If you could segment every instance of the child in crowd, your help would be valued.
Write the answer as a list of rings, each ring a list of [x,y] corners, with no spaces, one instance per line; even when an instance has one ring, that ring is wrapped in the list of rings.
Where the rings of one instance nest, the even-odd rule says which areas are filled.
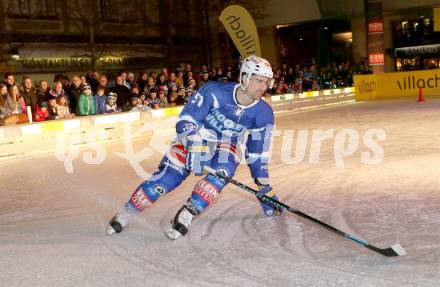
[[[34,119],[32,119],[36,122],[45,121],[50,119],[50,117],[48,109],[48,105],[46,101],[41,101],[38,105],[37,103],[36,109],[34,113]]]
[[[123,111],[137,111],[137,107],[142,104],[137,96],[133,96],[129,99],[131,100],[123,107]],[[134,109],[136,110],[133,110]]]
[[[189,87],[185,89],[185,93],[184,104],[186,104],[191,96],[194,94],[194,90],[191,88]]]
[[[165,91],[161,90],[160,92],[159,90],[159,97],[160,101],[159,106],[160,108],[164,108],[168,107],[168,99],[167,99]]]
[[[142,110],[151,110],[150,103],[150,101],[146,96],[144,92],[143,94],[141,94],[139,98],[142,104]]]
[[[149,106],[149,102],[146,98],[146,97],[145,93],[141,93],[143,94],[139,95],[139,99],[142,104],[142,105]]]
[[[131,111],[147,111],[152,109],[149,106],[149,102],[150,101],[146,100],[145,94],[141,94],[138,98],[138,102],[136,106],[131,109]]]
[[[149,95],[150,97],[149,102],[149,106],[153,109],[158,109],[160,108],[159,103],[160,105],[160,100],[161,99],[157,98],[157,94],[156,90],[151,90]]]
[[[58,96],[56,103],[57,101],[56,112],[57,112],[56,119],[69,119],[74,117],[76,115],[70,112],[68,104],[66,100],[65,96]]]
[[[114,93],[109,93],[109,96],[107,98],[106,109],[106,113],[118,112],[117,111],[116,96],[118,96]]]
[[[178,92],[172,91],[170,94],[169,106],[175,106],[182,105],[183,103],[182,98],[176,93]]]
[[[57,119],[57,97],[50,95],[49,94],[47,102],[48,104],[48,109],[49,115],[51,120],[53,120]]]
[[[107,105],[107,97],[105,94],[105,89],[107,89],[103,86],[98,86],[96,93],[96,94],[94,97],[95,110],[96,114],[103,114],[107,112],[106,103]]]
[[[84,84],[81,90],[81,94],[79,98],[77,109],[77,115],[81,116],[94,115],[95,113],[95,107],[94,100],[92,95],[92,91],[90,86],[86,84],[85,86]]]
[[[178,97],[180,97],[182,101],[184,100],[186,95],[185,92],[185,88],[183,86],[179,86],[181,87],[178,87],[177,92]]]

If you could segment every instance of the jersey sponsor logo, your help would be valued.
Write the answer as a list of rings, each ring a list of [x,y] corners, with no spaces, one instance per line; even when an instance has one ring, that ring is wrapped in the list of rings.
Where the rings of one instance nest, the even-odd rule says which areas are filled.
[[[187,201],[184,205],[190,212],[191,213],[194,215],[196,215],[200,213],[203,208],[200,207],[195,205],[194,204],[191,200]]]
[[[160,195],[165,195],[167,192],[167,190],[165,186],[158,184],[157,184],[153,186],[153,190],[159,194]]]
[[[245,127],[241,125],[236,123],[232,120],[228,118],[224,115],[218,110],[214,110],[206,117],[206,121],[209,127],[211,127],[218,132],[220,132],[228,136],[238,135],[244,132],[245,131]]]
[[[182,129],[182,133],[188,132],[189,131],[196,130],[197,128],[197,127],[194,123],[188,122],[186,122],[183,127]]]
[[[143,190],[140,186],[133,194],[130,200],[133,206],[140,211],[142,211],[147,207],[152,205],[152,203],[148,198],[143,191]]]
[[[185,148],[183,144],[179,143],[172,145],[168,152],[167,156],[172,163],[178,167],[184,167],[186,162],[187,154],[188,153]]]
[[[205,201],[208,205],[210,205],[220,192],[218,188],[210,182],[206,180],[203,179],[197,183],[194,189],[194,193],[200,196],[204,202]]]

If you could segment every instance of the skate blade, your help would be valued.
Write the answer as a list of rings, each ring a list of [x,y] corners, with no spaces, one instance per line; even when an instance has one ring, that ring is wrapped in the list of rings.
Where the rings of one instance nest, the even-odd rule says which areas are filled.
[[[112,226],[110,224],[107,228],[106,232],[107,236],[109,236],[115,233],[116,233],[116,232]]]
[[[175,230],[171,228],[171,229],[165,232],[166,237],[171,240],[175,240],[183,236],[182,235],[182,234]]]

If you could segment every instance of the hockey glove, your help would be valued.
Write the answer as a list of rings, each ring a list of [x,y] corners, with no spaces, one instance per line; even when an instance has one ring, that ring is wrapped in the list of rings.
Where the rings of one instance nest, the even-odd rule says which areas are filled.
[[[270,217],[271,216],[277,216],[281,214],[283,210],[280,208],[274,207],[272,204],[257,197],[259,201],[266,216]],[[269,185],[259,185],[259,193],[263,194],[267,196],[276,200],[278,200],[277,196],[273,194],[272,187]]]
[[[193,173],[198,176],[203,175],[203,163],[206,157],[209,152],[209,147],[205,144],[203,144],[201,137],[197,134],[187,136],[186,141],[186,150],[188,151],[185,168]]]

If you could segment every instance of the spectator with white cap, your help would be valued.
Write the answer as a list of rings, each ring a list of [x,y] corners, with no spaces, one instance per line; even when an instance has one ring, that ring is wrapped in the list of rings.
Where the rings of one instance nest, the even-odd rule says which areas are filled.
[[[90,86],[88,85],[84,85],[81,89],[81,94],[78,102],[77,111],[76,115],[83,116],[94,115],[95,113],[95,106],[92,91]]]

